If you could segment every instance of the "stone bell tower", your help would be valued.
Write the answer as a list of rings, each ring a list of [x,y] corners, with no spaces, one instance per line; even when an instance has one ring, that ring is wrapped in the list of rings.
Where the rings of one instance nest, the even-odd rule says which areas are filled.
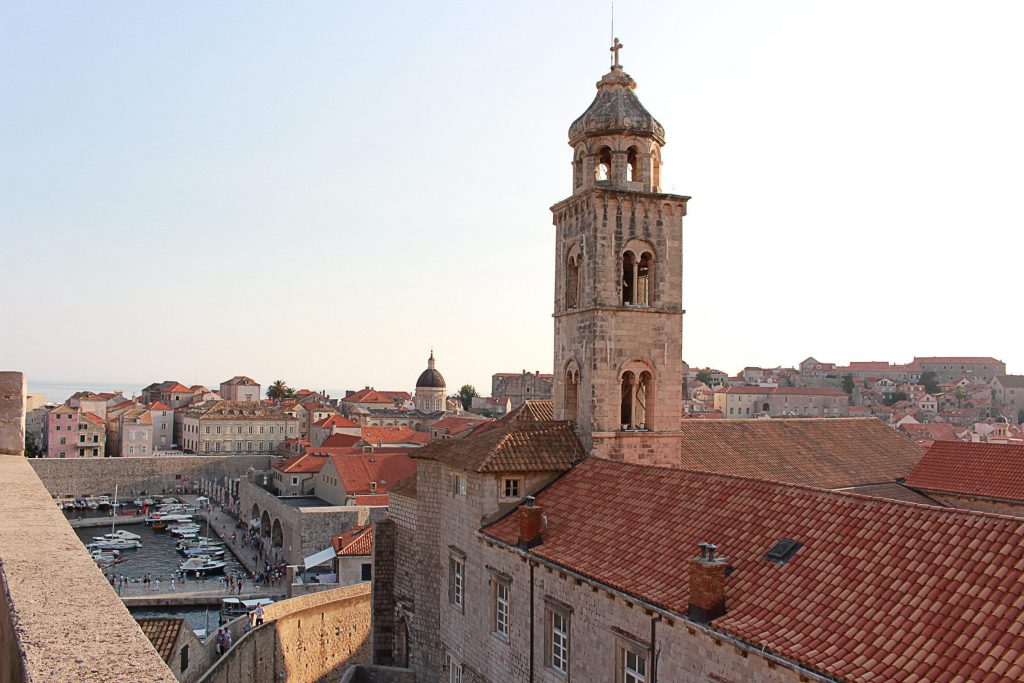
[[[574,421],[585,446],[595,456],[648,464],[675,465],[678,459],[682,405],[682,221],[689,197],[660,192],[664,129],[636,98],[636,83],[619,65],[618,52],[622,45],[615,39],[613,67],[598,83],[595,101],[569,128],[569,144],[573,150],[573,194],[552,207],[556,236],[556,263],[554,321],[554,418]]]

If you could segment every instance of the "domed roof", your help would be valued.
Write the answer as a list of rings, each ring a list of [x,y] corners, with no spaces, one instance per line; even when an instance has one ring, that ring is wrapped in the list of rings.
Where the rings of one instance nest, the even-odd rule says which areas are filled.
[[[569,128],[569,141],[572,146],[586,137],[616,134],[634,134],[653,138],[660,144],[664,144],[664,128],[642,105],[635,93],[636,83],[617,63],[597,84],[598,93],[589,108]]]
[[[435,361],[432,350],[428,362],[428,368],[422,372],[417,381],[416,388],[446,388],[446,384],[444,379],[440,372],[435,369]]]

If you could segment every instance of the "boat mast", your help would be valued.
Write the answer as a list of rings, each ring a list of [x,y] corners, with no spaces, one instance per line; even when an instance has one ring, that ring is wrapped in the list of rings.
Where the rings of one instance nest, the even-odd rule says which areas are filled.
[[[113,535],[115,532],[115,528],[117,512],[117,508],[118,500],[117,496],[118,490],[118,486],[119,485],[115,484],[114,498],[113,503],[112,526],[111,534]]]

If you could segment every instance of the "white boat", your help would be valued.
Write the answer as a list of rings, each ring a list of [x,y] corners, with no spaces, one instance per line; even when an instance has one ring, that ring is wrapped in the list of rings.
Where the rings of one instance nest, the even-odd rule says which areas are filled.
[[[206,555],[200,555],[189,559],[179,565],[179,569],[184,572],[191,574],[195,574],[202,572],[209,574],[223,572],[226,562],[223,560],[218,560]]]
[[[179,550],[200,545],[222,546],[225,544],[219,539],[214,537],[204,536],[196,536],[191,538],[179,540],[176,547]]]
[[[104,550],[120,550],[141,548],[142,542],[135,540],[115,540],[111,541],[95,541],[85,546],[91,550],[97,549]]]
[[[192,516],[188,514],[180,513],[160,513],[158,512],[146,517],[144,522],[151,525],[158,522],[166,524],[193,523]]]
[[[118,530],[101,536],[93,537],[93,541],[115,541],[120,540],[141,541],[141,536],[137,534],[123,530]]]
[[[98,549],[90,551],[91,558],[99,564],[112,564],[117,561],[120,554],[118,550],[103,551]]]
[[[178,536],[196,536],[201,529],[200,525],[192,524],[184,524],[175,526],[168,527],[168,531],[172,534]]]
[[[221,559],[225,553],[225,549],[222,547],[198,546],[199,547],[185,549],[183,552],[187,557],[197,557],[205,555],[217,559]]]

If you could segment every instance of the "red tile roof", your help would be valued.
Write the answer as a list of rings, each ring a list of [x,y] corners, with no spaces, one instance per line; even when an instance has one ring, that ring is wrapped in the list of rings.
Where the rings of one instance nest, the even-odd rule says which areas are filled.
[[[1002,364],[1002,361],[991,357],[915,357],[912,363],[915,364],[925,363],[936,364],[961,364],[965,365],[970,364]]]
[[[488,418],[480,417],[470,417],[448,416],[434,423],[430,428],[444,433],[450,436],[457,436],[473,429],[480,425],[492,421]]]
[[[136,619],[143,632],[149,639],[157,651],[166,663],[172,664],[171,659],[174,652],[174,648],[185,622],[183,617],[177,618],[142,618]]]
[[[891,481],[906,476],[918,462],[923,450],[904,436],[875,418],[809,418],[805,419],[739,420],[682,420],[682,439],[680,453],[680,466],[685,469],[799,484],[831,489]]]
[[[160,401],[155,401],[148,406],[152,410],[172,410],[172,408]]]
[[[362,437],[350,434],[339,433],[330,435],[321,445],[322,448],[351,448],[362,441]]]
[[[358,425],[343,416],[339,414],[333,414],[314,423],[314,426],[326,428],[358,428]]]
[[[906,480],[908,486],[929,491],[945,492],[1020,502],[1024,503],[1024,445],[987,443],[969,443],[958,441],[936,441],[928,450]]]
[[[930,681],[1016,681],[1024,678],[1024,528],[1017,519],[885,500],[746,479],[629,464],[589,458],[541,491],[536,498],[548,521],[541,544],[528,552],[680,616],[687,614],[689,599],[688,563],[702,541],[714,542],[735,570],[726,581],[727,613],[711,622],[711,627],[760,649],[841,680],[891,682]],[[483,533],[510,545],[517,543],[518,523],[514,513],[483,529]],[[766,554],[783,538],[802,544],[785,565],[767,561]]]
[[[416,433],[413,428],[402,426],[369,426],[361,428],[361,435],[364,441],[371,445],[383,444],[406,443],[414,443],[413,438]]]
[[[389,502],[389,494],[369,494],[365,495],[356,495],[351,498],[353,505],[362,506],[388,506]],[[411,476],[410,478],[416,478]]]
[[[373,453],[354,455],[331,455],[331,462],[338,475],[342,487],[347,495],[385,494],[399,481],[409,476],[415,476],[416,464],[407,454],[393,454]],[[371,487],[371,481],[376,484],[375,488]]]
[[[339,535],[332,536],[331,541],[337,556],[368,556],[372,554],[373,527],[369,525],[353,526],[353,528]]]
[[[161,392],[176,393],[191,393],[192,390],[188,387],[176,382],[175,382],[165,387],[161,387]]]
[[[296,474],[301,473],[319,473],[327,461],[327,456],[323,456],[311,453],[305,453],[291,458],[280,464],[276,464],[272,465],[273,469],[286,473]]]
[[[103,419],[91,412],[83,412],[81,415],[82,418],[97,425],[101,427],[105,427],[105,423]]]
[[[389,394],[396,393],[406,393],[404,392],[379,392],[371,388],[366,388],[351,395],[344,397],[342,401],[353,403],[385,403],[390,404],[395,401],[387,395]]]

